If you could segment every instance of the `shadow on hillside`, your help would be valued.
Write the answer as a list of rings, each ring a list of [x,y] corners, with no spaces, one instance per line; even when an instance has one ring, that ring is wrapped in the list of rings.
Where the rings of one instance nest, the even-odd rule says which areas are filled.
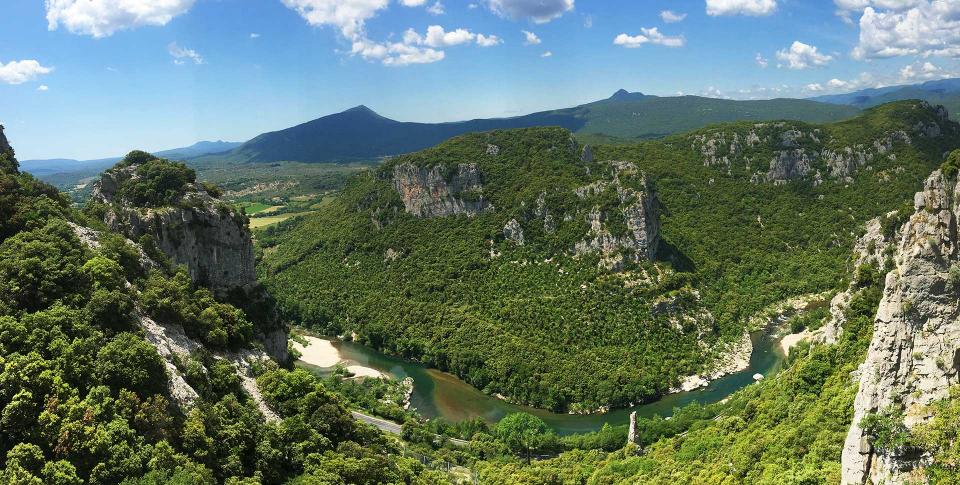
[[[678,248],[667,240],[661,238],[659,242],[656,260],[661,261],[669,262],[676,271],[694,273],[696,272],[696,264]]]

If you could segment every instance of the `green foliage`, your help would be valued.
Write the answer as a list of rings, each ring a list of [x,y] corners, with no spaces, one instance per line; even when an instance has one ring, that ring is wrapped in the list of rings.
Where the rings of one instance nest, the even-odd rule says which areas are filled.
[[[544,443],[548,429],[545,423],[538,417],[525,413],[513,413],[500,420],[496,426],[496,434],[513,452],[523,454],[529,464],[532,453]]]
[[[926,475],[930,482],[936,484],[954,484],[960,481],[960,439],[960,388],[954,387],[950,389],[949,398],[937,402],[928,407],[933,416],[928,422],[917,427],[911,432],[912,443],[921,450],[931,457],[931,462],[925,469]]]
[[[871,413],[864,417],[859,424],[868,438],[872,446],[881,452],[890,452],[911,445],[912,441],[910,433],[904,423],[904,414],[891,409],[876,413]]]
[[[136,176],[122,182],[117,191],[119,198],[129,204],[140,207],[160,207],[174,205],[184,193],[187,185],[196,182],[196,173],[181,163],[164,160],[142,152],[131,152],[117,167],[137,163]]]
[[[960,150],[953,150],[948,156],[945,161],[941,164],[940,168],[945,178],[952,180],[956,178],[956,176],[960,170]]]
[[[218,302],[209,290],[202,288],[195,288],[185,268],[182,267],[169,279],[160,272],[154,272],[144,281],[140,298],[149,312],[168,322],[182,325],[187,333],[218,349],[229,348],[235,349],[250,342],[253,336],[253,325],[242,311],[231,305]]]

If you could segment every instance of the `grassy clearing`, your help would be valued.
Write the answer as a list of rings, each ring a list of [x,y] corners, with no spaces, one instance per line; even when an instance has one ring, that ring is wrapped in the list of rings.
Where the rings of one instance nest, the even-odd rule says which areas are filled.
[[[305,215],[310,213],[313,211],[303,211],[305,212],[285,213],[274,216],[256,217],[250,219],[249,225],[252,230],[261,229],[297,216]]]

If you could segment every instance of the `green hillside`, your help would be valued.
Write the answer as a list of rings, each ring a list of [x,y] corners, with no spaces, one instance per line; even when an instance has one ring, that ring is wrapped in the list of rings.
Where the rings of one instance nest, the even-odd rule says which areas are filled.
[[[623,406],[658,396],[682,376],[701,371],[744,332],[749,316],[787,297],[833,289],[844,276],[855,224],[896,208],[909,200],[944,152],[960,145],[957,126],[940,119],[929,105],[903,101],[876,108],[851,121],[822,125],[788,122],[723,124],[657,141],[598,148],[584,161],[570,133],[556,127],[468,134],[419,153],[399,157],[351,179],[341,197],[319,214],[263,233],[261,275],[288,317],[331,334],[356,334],[363,343],[455,373],[480,389],[522,402],[557,410],[592,410],[604,406]],[[639,194],[651,192],[651,180],[659,202],[661,228],[657,260],[650,263],[625,246],[603,254],[577,250],[592,233],[591,218],[610,238],[628,237],[633,229],[626,217]],[[477,212],[443,217],[414,217],[397,189],[396,174],[434,169],[455,188],[454,201]],[[944,135],[928,139],[914,130],[934,123]],[[475,167],[480,185],[463,182],[464,167]],[[516,227],[522,229],[523,245],[517,244]]]

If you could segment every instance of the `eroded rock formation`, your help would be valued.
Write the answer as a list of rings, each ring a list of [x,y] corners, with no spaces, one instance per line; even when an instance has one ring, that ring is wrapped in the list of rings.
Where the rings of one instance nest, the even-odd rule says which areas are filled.
[[[484,198],[481,174],[476,164],[458,164],[454,172],[448,178],[445,173],[445,166],[437,165],[429,168],[416,166],[410,163],[403,163],[394,167],[393,180],[394,187],[400,195],[407,213],[424,218],[449,216],[462,214],[472,216],[486,210],[492,210],[493,206]],[[495,145],[490,145],[487,150],[488,154],[494,155],[499,152],[499,148],[492,150]]]
[[[893,269],[886,275],[885,286],[874,324],[873,335],[865,362],[859,368],[859,389],[854,406],[854,416],[844,447],[842,457],[844,483],[859,484],[869,479],[876,483],[902,483],[908,479],[912,470],[922,463],[922,457],[907,449],[877,450],[860,424],[869,414],[884,413],[901,418],[908,429],[928,419],[925,408],[933,402],[947,397],[949,386],[957,384],[960,365],[960,255],[958,251],[957,217],[960,212],[960,185],[936,170],[926,181],[924,189],[915,196],[915,211],[894,240]]]

